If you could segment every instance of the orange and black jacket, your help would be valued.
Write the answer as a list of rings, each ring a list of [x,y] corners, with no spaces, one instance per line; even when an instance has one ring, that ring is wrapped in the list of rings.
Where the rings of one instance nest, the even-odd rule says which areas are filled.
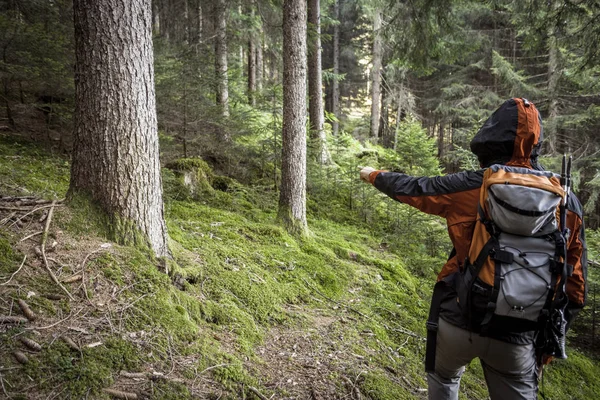
[[[414,207],[426,213],[440,216],[446,219],[450,238],[454,247],[452,254],[438,275],[439,280],[458,272],[467,257],[476,221],[478,217],[477,212],[484,169],[476,171],[467,171],[438,177],[415,177],[399,173],[380,171],[373,171],[369,177],[370,182],[379,190],[396,200]],[[478,157],[482,167],[498,164],[540,169],[537,159],[542,139],[541,115],[533,104],[525,99],[515,98],[506,101],[485,123],[471,142],[471,149]],[[587,288],[586,283],[587,264],[584,228],[581,204],[575,196],[571,194],[568,204],[567,225],[571,232],[568,244],[568,263],[573,266],[573,273],[567,280],[567,291],[569,304],[567,317],[569,321],[585,305]],[[490,335],[502,340],[514,343],[532,343],[535,332],[529,329],[525,331],[515,327],[500,326],[490,331]],[[440,316],[452,324],[470,329],[458,307],[455,293],[449,293],[442,305]]]

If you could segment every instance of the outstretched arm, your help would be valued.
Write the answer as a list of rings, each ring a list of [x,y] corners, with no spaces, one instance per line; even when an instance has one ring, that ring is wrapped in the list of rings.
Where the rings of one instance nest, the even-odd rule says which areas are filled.
[[[370,167],[365,167],[360,171],[361,179],[372,184],[379,190],[395,200],[411,205],[426,213],[441,216],[447,218],[452,210],[452,214],[462,211],[469,215],[475,212],[478,198],[478,191],[482,181],[483,171],[469,171],[442,176],[430,177],[414,177],[406,174],[376,170]]]

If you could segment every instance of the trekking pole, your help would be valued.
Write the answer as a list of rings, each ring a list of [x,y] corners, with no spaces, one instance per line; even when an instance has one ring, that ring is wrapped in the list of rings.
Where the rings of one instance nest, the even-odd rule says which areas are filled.
[[[566,224],[567,205],[571,187],[572,155],[567,159],[567,155],[563,155],[561,173],[561,182],[564,192],[564,197],[560,206],[560,227],[563,238],[563,266],[561,274],[560,288],[554,305],[551,317],[553,321],[555,347],[554,356],[560,359],[566,359],[567,357],[565,350],[566,338],[566,320],[564,316],[565,308],[568,302],[566,291],[566,284],[568,272],[567,251],[567,244],[570,232]]]

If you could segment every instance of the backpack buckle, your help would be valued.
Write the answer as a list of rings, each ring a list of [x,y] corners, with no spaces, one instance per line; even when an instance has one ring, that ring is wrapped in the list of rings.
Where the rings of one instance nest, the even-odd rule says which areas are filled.
[[[502,250],[496,250],[492,256],[495,261],[506,264],[512,264],[514,261],[514,254],[508,251]]]

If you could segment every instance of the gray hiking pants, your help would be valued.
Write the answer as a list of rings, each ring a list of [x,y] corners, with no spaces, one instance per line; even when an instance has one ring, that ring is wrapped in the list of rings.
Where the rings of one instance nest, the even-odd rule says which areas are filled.
[[[536,400],[538,387],[535,354],[533,345],[516,345],[481,336],[455,326],[440,318],[437,337],[435,369],[435,373],[428,375],[428,390],[429,400],[458,400],[460,380],[465,368],[474,358],[478,357],[483,368],[491,400]]]

